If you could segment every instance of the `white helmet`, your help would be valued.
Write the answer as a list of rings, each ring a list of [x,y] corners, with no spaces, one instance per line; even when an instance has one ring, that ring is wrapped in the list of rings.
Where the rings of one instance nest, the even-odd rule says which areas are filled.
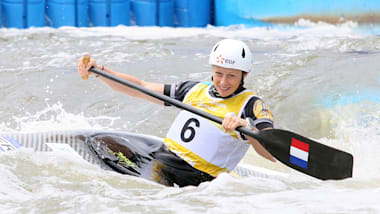
[[[237,40],[229,39],[225,39],[218,42],[213,48],[211,52],[209,60],[209,64],[218,66],[226,68],[230,68],[240,70],[246,72],[250,72],[253,61],[252,53],[250,51],[247,45],[241,41]]]

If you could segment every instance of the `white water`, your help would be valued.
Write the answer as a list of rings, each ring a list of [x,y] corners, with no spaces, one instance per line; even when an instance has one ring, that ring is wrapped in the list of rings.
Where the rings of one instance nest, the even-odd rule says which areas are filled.
[[[111,28],[70,28],[52,29],[48,28],[23,30],[0,29],[0,132],[9,132],[75,129],[100,129],[123,130],[163,137],[178,111],[117,94],[94,78],[84,81],[76,73],[77,58],[87,52],[100,63],[115,70],[132,74],[145,80],[169,83],[185,79],[210,80],[210,68],[207,63],[210,49],[215,42],[225,37],[245,40],[253,52],[255,60],[253,71],[246,80],[246,86],[257,92],[271,108],[275,116],[276,128],[288,129],[334,147],[350,152],[354,155],[354,178],[338,181],[320,181],[291,170],[279,163],[273,165],[250,151],[243,163],[265,167],[273,170],[289,173],[289,177],[281,179],[248,178],[240,179],[224,174],[211,183],[204,183],[198,187],[168,188],[147,181],[102,170],[85,162],[57,152],[44,153],[23,149],[13,153],[0,153],[0,213],[224,213],[380,213],[378,202],[380,191],[380,40],[378,26],[361,27],[352,22],[337,26],[300,20],[295,27],[257,28],[245,29],[240,27],[195,29],[121,27]]]

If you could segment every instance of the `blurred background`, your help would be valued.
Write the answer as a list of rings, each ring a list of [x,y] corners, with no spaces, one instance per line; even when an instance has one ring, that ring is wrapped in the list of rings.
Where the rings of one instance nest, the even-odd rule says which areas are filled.
[[[321,21],[334,24],[348,21],[352,21],[363,24],[380,23],[380,2],[376,0],[336,0],[332,2],[328,0],[311,0],[307,1],[297,0],[270,0],[266,1],[252,0],[27,0],[0,0],[2,8],[0,12],[0,19],[3,27],[12,28],[21,28],[49,26],[53,27],[70,26],[80,27],[97,26],[112,26],[123,25],[185,27],[204,27],[208,25],[226,26],[243,24],[247,26],[270,26],[274,24],[292,24],[302,18],[310,20],[314,22]]]

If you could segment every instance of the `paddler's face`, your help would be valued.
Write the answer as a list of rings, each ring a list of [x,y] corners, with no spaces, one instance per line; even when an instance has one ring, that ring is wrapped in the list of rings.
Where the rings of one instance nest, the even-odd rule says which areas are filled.
[[[243,73],[242,71],[234,69],[226,68],[221,67],[213,65],[212,67],[213,79],[213,83],[220,96],[225,97],[227,97],[234,93],[238,88],[241,82]],[[244,78],[248,74],[244,72]]]

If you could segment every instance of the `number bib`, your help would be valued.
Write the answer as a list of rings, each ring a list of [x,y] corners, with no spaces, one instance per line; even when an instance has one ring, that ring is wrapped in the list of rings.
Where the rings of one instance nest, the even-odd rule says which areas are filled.
[[[221,172],[233,170],[233,169],[239,162],[242,159],[249,147],[247,143],[237,139],[228,133],[225,133],[221,126],[192,113],[182,110],[173,123],[167,135],[165,142],[169,149],[177,154],[194,167],[200,170],[215,176]]]

